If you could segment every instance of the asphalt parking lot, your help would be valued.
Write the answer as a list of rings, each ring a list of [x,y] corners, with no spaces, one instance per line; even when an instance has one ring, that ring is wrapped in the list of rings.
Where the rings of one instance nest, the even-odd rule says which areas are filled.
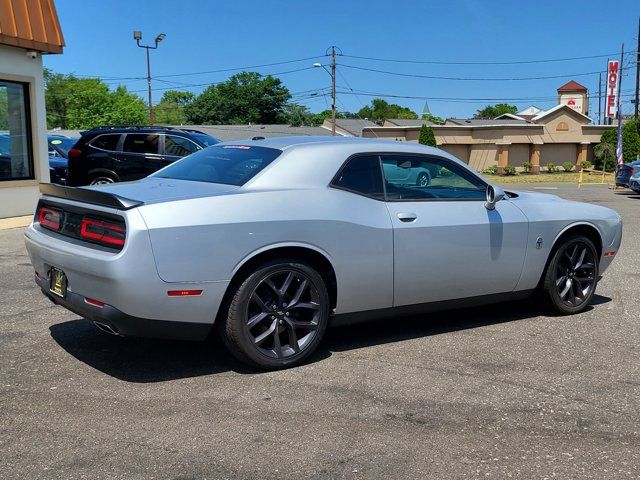
[[[508,186],[512,189],[534,189],[613,207],[625,218],[623,248],[599,285],[593,307],[573,317],[548,317],[536,302],[528,301],[331,329],[316,355],[304,366],[274,373],[256,373],[234,362],[217,343],[196,344],[111,337],[44,298],[35,286],[20,229],[0,231],[0,477],[10,479],[59,478],[255,479],[410,478],[640,478],[640,463],[640,277],[640,197],[627,191],[614,193],[605,186]]]

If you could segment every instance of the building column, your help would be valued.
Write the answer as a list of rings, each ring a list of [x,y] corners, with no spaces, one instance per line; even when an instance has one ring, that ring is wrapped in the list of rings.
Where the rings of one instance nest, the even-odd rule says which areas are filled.
[[[497,163],[498,170],[498,174],[504,174],[504,167],[508,165],[509,148],[509,144],[497,144],[498,148],[498,165]]]
[[[541,144],[530,144],[530,148],[529,161],[532,165],[531,173],[539,174],[540,172]]]
[[[590,145],[587,143],[578,144],[576,163],[576,171],[580,171],[582,168],[581,164],[582,162],[587,160],[588,145]]]

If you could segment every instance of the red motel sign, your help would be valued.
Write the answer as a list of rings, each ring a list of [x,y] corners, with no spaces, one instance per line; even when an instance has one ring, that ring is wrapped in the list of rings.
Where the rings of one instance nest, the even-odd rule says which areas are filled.
[[[619,61],[615,60],[610,60],[608,63],[607,88],[606,93],[606,117],[615,117],[616,113],[617,89],[619,78]]]

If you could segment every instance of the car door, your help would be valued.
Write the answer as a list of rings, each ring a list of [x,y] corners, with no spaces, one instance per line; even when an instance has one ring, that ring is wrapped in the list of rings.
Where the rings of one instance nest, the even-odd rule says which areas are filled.
[[[133,180],[145,177],[159,169],[158,165],[161,159],[160,146],[160,135],[156,133],[127,133],[123,142],[122,151],[119,155],[119,174],[122,180]]]
[[[407,185],[385,178],[385,200],[393,222],[394,240],[394,305],[398,306],[479,296],[514,291],[522,272],[528,232],[528,222],[523,213],[509,200],[498,202],[494,211],[484,208],[486,183],[462,167],[446,159],[419,155],[390,154],[380,156],[384,173],[388,170],[385,165],[407,165],[432,172],[431,182],[427,186]]]

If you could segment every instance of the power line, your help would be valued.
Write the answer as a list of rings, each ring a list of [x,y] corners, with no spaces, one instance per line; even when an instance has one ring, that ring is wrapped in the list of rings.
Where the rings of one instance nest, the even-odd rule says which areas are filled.
[[[422,64],[447,65],[505,65],[532,64],[573,61],[600,58],[604,58],[618,55],[617,51],[616,53],[596,55],[575,57],[571,57],[548,59],[527,60],[515,61],[473,61],[469,62],[465,61],[457,61],[413,60],[399,59],[381,58],[361,56],[351,55],[340,55],[346,58],[350,58],[374,61],[399,63]]]
[[[497,77],[493,78],[481,77],[476,78],[472,77],[455,77],[415,74],[389,71],[351,65],[340,63],[341,67],[365,71],[405,77],[455,81],[520,81],[535,80],[552,79],[572,77],[592,75],[604,72],[602,71],[597,71],[578,73],[545,76],[529,77]]]

